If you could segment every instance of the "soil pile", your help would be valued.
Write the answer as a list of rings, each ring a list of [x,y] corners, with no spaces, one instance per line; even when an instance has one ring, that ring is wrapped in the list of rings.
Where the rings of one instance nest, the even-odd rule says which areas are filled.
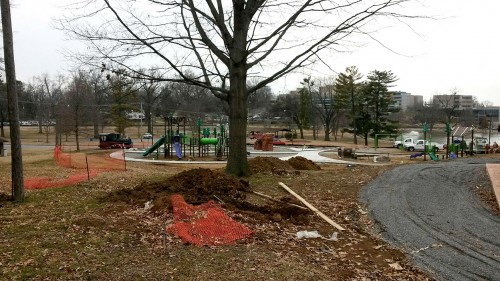
[[[143,183],[133,189],[124,189],[112,192],[105,197],[102,201],[120,201],[132,204],[143,206],[149,201],[153,201],[151,211],[156,212],[162,212],[172,208],[170,197],[173,194],[181,194],[187,203],[197,205],[213,200],[217,201],[221,200],[224,204],[226,208],[242,211],[256,218],[267,221],[271,219],[276,221],[293,218],[292,222],[304,222],[308,220],[303,216],[310,212],[290,205],[285,201],[268,203],[264,205],[257,205],[245,201],[247,192],[251,192],[248,182],[226,174],[223,172],[202,168],[198,168],[179,173],[162,182]],[[287,162],[277,159],[279,167]]]
[[[187,203],[197,205],[214,199],[218,196],[242,200],[244,199],[249,188],[248,183],[226,174],[222,172],[213,171],[209,169],[199,168],[179,173],[169,178],[163,182],[153,182],[141,184],[133,189],[124,189],[112,192],[103,199],[105,201],[121,201],[133,204],[144,204],[148,201],[153,201],[153,211],[159,211],[166,208],[170,208],[170,195],[177,193],[182,195]]]
[[[273,171],[282,170],[293,170],[293,167],[285,161],[279,159],[274,157],[255,157],[257,158],[250,159],[248,162],[250,169],[252,173],[273,173]]]
[[[290,171],[297,173],[296,169],[297,170],[321,170],[320,166],[309,160],[301,156],[297,156],[285,161],[279,159],[274,157],[257,157],[249,160],[248,162],[252,173],[270,173],[280,175],[286,174]]]
[[[296,156],[287,160],[288,164],[297,170],[321,170],[320,166],[316,164],[312,161],[305,158],[301,156]]]

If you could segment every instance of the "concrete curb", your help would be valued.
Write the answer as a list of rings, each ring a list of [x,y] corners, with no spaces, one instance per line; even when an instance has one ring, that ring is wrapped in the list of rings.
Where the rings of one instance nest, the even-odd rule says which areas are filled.
[[[497,201],[498,206],[500,207],[500,164],[486,164],[486,168],[489,175],[490,179]]]

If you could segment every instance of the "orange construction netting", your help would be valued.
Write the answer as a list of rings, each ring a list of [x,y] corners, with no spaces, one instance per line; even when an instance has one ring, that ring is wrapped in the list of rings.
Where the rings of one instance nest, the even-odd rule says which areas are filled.
[[[181,195],[171,195],[174,218],[174,223],[166,228],[166,231],[180,237],[183,242],[193,244],[198,246],[202,246],[206,245],[211,246],[232,244],[237,240],[243,239],[249,236],[253,233],[249,228],[235,221],[225,214],[222,208],[216,203],[212,201],[196,206],[191,205],[186,203]]]
[[[60,146],[56,146],[53,153],[54,159],[59,166],[69,168],[72,170],[67,177],[63,178],[39,177],[25,178],[24,184],[26,189],[39,189],[66,186],[86,181],[104,172],[125,170],[125,164],[123,159],[116,159],[112,158],[107,154],[103,154],[69,153],[63,152]]]

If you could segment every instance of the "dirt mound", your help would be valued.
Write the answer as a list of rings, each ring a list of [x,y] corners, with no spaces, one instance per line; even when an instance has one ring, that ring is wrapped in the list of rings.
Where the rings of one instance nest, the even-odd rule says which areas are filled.
[[[250,169],[253,173],[269,173],[279,175],[285,175],[290,174],[289,170],[296,174],[301,174],[296,170],[319,170],[321,169],[318,165],[311,161],[301,156],[297,156],[284,161],[274,157],[258,157],[251,159],[248,161]]]
[[[305,158],[301,156],[295,156],[297,157],[290,158],[287,162],[290,166],[297,170],[321,170],[320,166],[316,164],[312,161]]]
[[[107,195],[103,200],[108,201],[121,201],[133,204],[144,204],[148,201],[153,200],[153,210],[159,210],[171,207],[169,196],[175,193],[182,194],[186,202],[190,204],[200,204],[215,199],[217,195],[226,198],[228,197],[241,200],[244,199],[249,188],[247,183],[224,173],[202,168],[198,168],[182,172],[171,177],[163,182],[158,182],[144,183],[133,189],[126,189],[115,191]]]
[[[209,200],[222,201],[226,208],[246,213],[255,218],[267,221],[271,220],[279,221],[282,219],[290,219],[295,223],[303,223],[308,221],[305,215],[309,212],[290,205],[285,202],[275,202],[264,205],[256,205],[245,201],[247,192],[251,191],[248,182],[226,174],[223,172],[202,168],[198,168],[179,173],[162,182],[153,182],[141,184],[133,189],[126,189],[115,191],[110,193],[102,199],[103,201],[120,202],[124,202],[141,206],[145,206],[146,202],[151,201],[151,211],[159,213],[164,212],[172,207],[170,197],[173,194],[181,194],[186,202],[190,204],[196,205],[208,202]],[[275,158],[280,168],[283,164],[290,169],[284,161]]]
[[[274,157],[255,157],[257,158],[250,159],[248,162],[250,169],[253,173],[273,173],[273,171],[280,170],[293,170],[293,167],[288,164],[287,162]]]

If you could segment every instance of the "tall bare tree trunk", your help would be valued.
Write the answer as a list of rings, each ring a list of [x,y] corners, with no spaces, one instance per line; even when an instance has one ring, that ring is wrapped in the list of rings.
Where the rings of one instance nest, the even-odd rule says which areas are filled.
[[[75,135],[76,147],[76,151],[80,151],[79,133],[79,123],[80,107],[76,107],[74,112],[75,124]]]
[[[23,171],[22,154],[20,134],[19,113],[17,92],[14,55],[13,42],[12,27],[10,9],[10,4],[9,0],[1,0],[1,11],[3,34],[4,52],[6,79],[8,103],[8,110],[10,122],[11,157],[12,161],[12,196],[14,201],[23,201],[25,196]]]
[[[227,173],[240,177],[248,176],[250,173],[247,159],[246,148],[247,109],[247,101],[248,97],[247,93],[246,76],[246,66],[242,63],[239,65],[231,61],[233,72],[230,78],[230,87],[231,93],[228,100],[229,106],[229,130],[231,138],[229,142],[229,152],[226,170]]]
[[[358,131],[357,133],[356,114],[356,110],[354,96],[354,90],[352,87],[351,92],[351,113],[353,120],[353,130],[354,144],[357,144],[357,137]]]

